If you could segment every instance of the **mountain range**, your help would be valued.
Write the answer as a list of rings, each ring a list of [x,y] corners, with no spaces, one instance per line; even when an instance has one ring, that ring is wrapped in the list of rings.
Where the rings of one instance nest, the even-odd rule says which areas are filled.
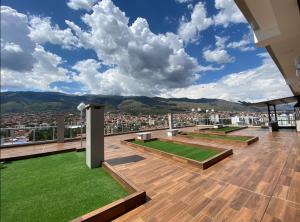
[[[239,103],[218,99],[212,99],[202,98],[198,99],[180,98],[165,98],[157,97],[135,96],[96,95],[73,95],[54,92],[41,92],[20,91],[16,92],[1,92],[1,113],[40,112],[48,111],[59,112],[71,112],[76,111],[76,107],[80,102],[91,103],[104,104],[106,111],[113,112],[118,111],[133,114],[162,114],[170,112],[182,112],[189,111],[193,108],[195,109],[200,108],[203,110],[210,109],[226,111],[259,111],[255,108],[246,106]]]

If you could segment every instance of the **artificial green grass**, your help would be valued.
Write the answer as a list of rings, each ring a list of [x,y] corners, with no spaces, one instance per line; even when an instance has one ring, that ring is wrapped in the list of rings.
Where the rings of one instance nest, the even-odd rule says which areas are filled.
[[[202,138],[213,139],[211,140],[215,139],[219,139],[235,141],[246,141],[250,139],[249,137],[241,136],[233,136],[219,135],[207,134],[201,133],[203,134],[199,133],[188,133],[187,135],[192,138]]]
[[[68,221],[73,219],[128,195],[128,193],[102,168],[89,169],[85,164],[85,152],[71,152],[69,153],[59,154],[43,157],[17,161],[1,165],[1,221],[9,222],[22,221],[28,222],[39,221]]]
[[[219,153],[219,151],[213,150],[208,147],[199,148],[191,145],[191,146],[184,145],[166,141],[155,140],[146,142],[135,140],[133,143],[144,146],[152,148],[169,153],[184,157],[198,161],[202,161],[207,159]]]
[[[209,130],[216,131],[223,131],[221,132],[225,131],[228,131],[240,129],[242,127],[224,127],[220,128],[213,128]]]

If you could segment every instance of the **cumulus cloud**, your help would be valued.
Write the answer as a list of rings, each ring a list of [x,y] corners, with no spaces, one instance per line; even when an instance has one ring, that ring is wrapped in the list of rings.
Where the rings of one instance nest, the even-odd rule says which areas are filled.
[[[6,68],[18,71],[24,71],[31,70],[35,61],[32,55],[35,45],[28,36],[30,31],[27,25],[28,19],[26,15],[19,13],[15,10],[9,7],[5,6],[1,6],[1,64],[2,68]]]
[[[187,43],[188,42],[192,42],[196,41],[199,37],[199,33],[204,30],[211,26],[213,24],[213,20],[212,19],[208,17],[206,9],[204,3],[200,2],[195,5],[195,6],[191,15],[191,19],[189,21],[187,18],[183,17],[183,19],[180,24],[178,31],[178,34],[183,41]]]
[[[126,94],[130,90],[136,95],[138,90],[144,95],[157,95],[163,89],[182,87],[191,85],[198,77],[199,72],[205,70],[212,70],[216,68],[212,67],[205,67],[198,64],[195,58],[188,55],[185,51],[182,40],[175,33],[158,34],[154,34],[150,29],[146,20],[142,18],[137,18],[129,27],[129,20],[124,13],[109,0],[104,0],[92,7],[92,13],[83,15],[83,20],[89,28],[89,31],[84,31],[77,25],[70,21],[66,21],[76,34],[80,40],[84,47],[92,49],[96,52],[100,61],[106,66],[111,66],[110,75],[101,74],[110,78],[116,77],[115,86],[123,82],[123,86],[119,88],[124,90]],[[136,87],[129,87],[134,83]],[[104,77],[100,80],[104,81]]]
[[[213,19],[215,24],[217,25],[221,25],[225,27],[226,27],[231,23],[247,23],[246,19],[244,17],[236,5],[234,1],[235,0],[215,0],[215,8],[220,11],[213,17]]]
[[[36,43],[29,37],[30,33],[30,26],[28,17],[7,6],[1,6],[1,83],[1,90],[13,90],[11,89],[20,90],[29,90],[36,89],[45,90],[49,89],[49,84],[54,81],[68,81],[69,79],[67,75],[68,71],[61,66],[63,62],[62,58],[52,53],[48,52],[40,45]]]
[[[83,60],[76,63],[72,68],[76,71],[77,75],[73,76],[73,80],[83,84],[85,88],[84,87],[84,91],[87,91],[93,94],[119,95],[142,95],[152,89],[145,90],[143,86],[143,82],[138,81],[130,76],[122,75],[118,69],[119,68],[108,69],[105,71],[101,72],[100,69],[102,66],[101,62],[97,61],[93,59],[86,59],[88,60]]]
[[[42,17],[32,16],[30,20],[30,32],[29,36],[31,39],[37,43],[42,44],[48,42],[52,44],[56,44],[68,49],[80,47],[78,40],[72,33],[71,29],[69,28],[62,30],[57,26],[59,25],[52,25],[51,23],[51,19],[48,17]]]
[[[207,62],[211,62],[219,64],[231,63],[232,62],[236,59],[235,58],[229,55],[225,48],[225,44],[228,39],[228,37],[225,37],[215,36],[216,41],[215,46],[216,44],[216,48],[212,50],[208,48],[204,49],[203,52],[203,57]]]
[[[162,96],[167,97],[182,97],[182,95],[189,95],[190,98],[216,98],[234,101],[240,100],[253,102],[268,99],[273,99],[292,95],[290,90],[277,67],[267,53],[264,53],[259,55],[262,59],[262,64],[255,68],[236,73],[232,73],[223,77],[215,83],[202,84],[194,85],[189,87],[178,89],[163,93]]]
[[[78,10],[82,9],[86,10],[90,10],[91,8],[98,0],[69,0],[67,3],[68,7],[69,7],[74,10]]]
[[[250,36],[249,34],[245,35],[244,34],[243,38],[239,41],[230,42],[227,46],[228,48],[239,49],[241,51],[252,51],[256,49],[254,46],[254,44],[253,40]]]
[[[233,62],[234,60],[234,58],[230,56],[226,50],[222,49],[217,49],[213,50],[208,49],[204,50],[203,55],[204,59],[208,62],[212,62],[220,64],[229,63]]]
[[[34,50],[32,54],[36,61],[33,65],[32,70],[24,71],[18,71],[5,68],[2,68],[1,73],[1,86],[3,90],[7,89],[14,90],[22,89],[23,90],[33,90],[31,89],[40,90],[49,90],[49,83],[57,81],[71,81],[67,76],[68,70],[61,67],[62,62],[63,64],[62,58],[52,53],[48,52],[41,46],[37,46]]]

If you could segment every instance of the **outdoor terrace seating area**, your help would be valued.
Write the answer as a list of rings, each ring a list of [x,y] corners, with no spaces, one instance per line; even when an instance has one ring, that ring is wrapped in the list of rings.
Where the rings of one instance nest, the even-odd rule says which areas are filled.
[[[237,135],[258,136],[260,140],[248,146],[240,146],[236,144],[222,144],[217,141],[202,141],[181,137],[172,137],[172,140],[198,144],[205,146],[219,147],[233,150],[233,154],[207,169],[203,170],[191,165],[169,159],[156,154],[137,150],[120,143],[120,141],[133,138],[136,134],[127,134],[115,136],[105,137],[105,160],[119,173],[140,189],[146,191],[149,200],[144,204],[116,219],[115,221],[265,221],[281,221],[296,222],[300,220],[300,135],[294,131],[284,130],[272,133],[268,130],[257,128],[249,128],[230,133],[230,135]],[[36,153],[69,149],[80,148],[80,141],[57,143],[1,149],[1,158],[14,157]],[[153,137],[168,138],[165,130],[152,132]],[[187,132],[194,132],[194,127],[181,129]]]

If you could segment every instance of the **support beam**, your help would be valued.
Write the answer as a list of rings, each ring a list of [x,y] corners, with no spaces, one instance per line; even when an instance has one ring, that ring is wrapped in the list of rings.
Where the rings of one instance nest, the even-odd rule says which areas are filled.
[[[270,106],[271,105],[267,104],[268,108],[268,113],[269,123],[270,123],[272,119],[271,119]]]
[[[104,161],[104,106],[102,105],[94,104],[90,104],[86,106],[86,163],[89,168],[94,168],[99,167],[101,166],[103,161]]]
[[[275,117],[275,121],[277,122],[278,121],[277,118],[277,114],[276,105],[273,105]]]

